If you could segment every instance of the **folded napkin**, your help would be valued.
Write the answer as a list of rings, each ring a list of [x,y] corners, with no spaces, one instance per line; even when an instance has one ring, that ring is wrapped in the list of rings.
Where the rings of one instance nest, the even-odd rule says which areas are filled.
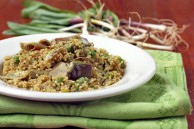
[[[157,64],[157,71],[154,77],[147,83],[139,88],[127,93],[120,95],[96,101],[84,103],[75,104],[55,103],[31,101],[13,98],[0,95],[0,127],[17,127],[40,128],[56,128],[68,126],[74,126],[83,128],[102,129],[187,129],[187,122],[185,116],[190,113],[192,108],[187,91],[185,76],[181,55],[177,53],[160,51],[154,51],[148,51],[154,58]]]

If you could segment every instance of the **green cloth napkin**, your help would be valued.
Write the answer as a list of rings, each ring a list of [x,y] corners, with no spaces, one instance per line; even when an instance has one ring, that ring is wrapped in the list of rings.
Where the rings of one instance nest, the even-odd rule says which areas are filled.
[[[153,78],[147,83],[139,88],[127,93],[120,95],[92,102],[75,104],[55,103],[41,102],[31,101],[13,98],[0,95],[0,127],[12,127],[45,128],[55,128],[69,126],[73,126],[85,128],[100,129],[187,129],[187,123],[185,115],[190,113],[192,108],[189,97],[187,92],[185,76],[181,55],[177,53],[160,51],[154,51],[147,51],[152,55],[155,60],[157,64],[157,72]]]

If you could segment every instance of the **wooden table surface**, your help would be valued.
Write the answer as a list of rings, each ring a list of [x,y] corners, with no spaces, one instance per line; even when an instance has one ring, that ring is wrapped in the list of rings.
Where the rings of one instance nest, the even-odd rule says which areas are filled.
[[[190,25],[190,26],[181,36],[188,42],[190,46],[188,50],[184,51],[178,51],[182,53],[185,71],[186,71],[187,82],[188,90],[192,103],[194,103],[194,67],[194,11],[194,0],[102,0],[106,5],[105,7],[115,12],[119,17],[119,18],[123,18],[127,19],[129,15],[129,12],[136,11],[134,12],[139,12],[140,15],[144,17],[150,17],[162,19],[171,19],[175,21],[180,27],[184,24]],[[22,9],[22,0],[0,0],[0,9],[1,7],[0,16],[0,40],[3,39],[10,37],[11,36],[8,36],[2,35],[2,31],[8,29],[7,25],[7,21],[12,21],[20,23],[25,23],[29,21],[30,20],[23,19],[20,14],[20,13]],[[78,11],[82,10],[82,7],[76,2],[72,0],[39,0],[41,1],[62,9],[66,9],[71,10]],[[194,129],[194,113],[191,113],[193,114],[187,116],[189,127],[189,129]],[[84,3],[86,3],[86,0],[83,0]],[[85,5],[89,6],[89,4]]]

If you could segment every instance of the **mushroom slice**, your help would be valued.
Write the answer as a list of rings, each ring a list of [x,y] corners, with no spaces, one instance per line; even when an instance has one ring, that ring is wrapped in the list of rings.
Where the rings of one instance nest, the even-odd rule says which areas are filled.
[[[41,44],[45,46],[50,46],[51,44],[47,39],[43,39],[39,41],[38,44]]]
[[[23,50],[32,51],[43,49],[47,47],[48,46],[42,45],[44,44],[32,43],[20,43],[20,46]]]

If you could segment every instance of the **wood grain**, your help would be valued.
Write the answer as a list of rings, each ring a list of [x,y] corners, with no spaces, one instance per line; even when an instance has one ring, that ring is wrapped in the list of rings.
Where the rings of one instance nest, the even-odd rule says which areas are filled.
[[[178,25],[178,26],[182,26],[184,24],[190,25],[190,26],[182,35],[183,38],[188,42],[190,46],[188,50],[184,51],[185,50],[180,50],[176,51],[181,53],[183,57],[184,67],[186,72],[187,80],[188,90],[192,103],[194,103],[194,87],[193,89],[194,83],[194,35],[193,37],[194,31],[194,7],[193,9],[194,1],[192,0],[106,0],[102,1],[106,4],[106,8],[111,10],[115,12],[120,18],[124,18],[127,19],[129,15],[129,12],[139,12],[140,15],[144,17],[150,17],[162,19],[171,19],[175,21]],[[0,16],[0,32],[4,31],[4,30],[8,29],[7,24],[6,26],[7,21],[11,21],[21,23],[25,23],[29,22],[29,20],[23,19],[20,15],[20,13],[22,9],[22,0],[0,0],[0,9],[1,7]],[[39,0],[41,1],[59,8],[64,9],[76,11],[79,11],[83,9],[83,8],[80,4],[75,1],[69,0]],[[189,129],[194,129],[194,114],[192,111],[192,114],[187,116],[188,121],[189,125]],[[3,39],[10,37],[8,36],[2,35],[2,33],[0,33],[0,40]],[[85,1],[87,0],[82,0],[86,5],[87,7],[91,6]]]

